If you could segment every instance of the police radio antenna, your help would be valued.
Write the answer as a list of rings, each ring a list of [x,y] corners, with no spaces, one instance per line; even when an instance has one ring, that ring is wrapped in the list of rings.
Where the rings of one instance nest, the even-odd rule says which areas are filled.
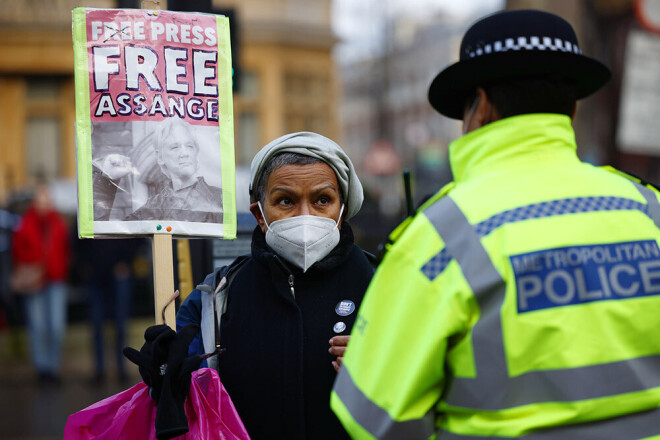
[[[405,197],[407,210],[407,216],[413,216],[415,212],[412,194],[411,185],[411,174],[409,169],[403,169],[403,177]]]

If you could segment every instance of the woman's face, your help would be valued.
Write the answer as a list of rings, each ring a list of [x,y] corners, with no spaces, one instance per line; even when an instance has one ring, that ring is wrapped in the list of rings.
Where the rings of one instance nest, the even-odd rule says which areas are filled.
[[[339,185],[334,171],[326,163],[314,163],[305,165],[285,165],[273,171],[268,178],[265,190],[265,196],[262,208],[268,224],[281,219],[303,215],[311,215],[330,218],[338,222],[338,227],[342,227],[339,217],[341,206]],[[250,208],[263,232],[266,233],[267,227],[256,203],[253,203]]]

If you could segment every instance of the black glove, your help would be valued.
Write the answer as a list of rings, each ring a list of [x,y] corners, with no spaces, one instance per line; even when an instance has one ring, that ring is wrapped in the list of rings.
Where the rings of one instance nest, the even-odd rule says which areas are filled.
[[[161,373],[161,368],[168,360],[168,354],[170,350],[170,346],[177,335],[171,328],[166,325],[155,325],[147,328],[145,332],[145,342],[139,352],[132,348],[126,346],[123,350],[123,354],[132,362],[138,365],[140,374],[143,380],[150,388],[150,395],[157,403],[160,397],[164,377]]]
[[[183,402],[189,393],[191,380],[191,373],[199,368],[202,359],[201,355],[188,356],[188,349],[191,342],[199,331],[199,326],[190,324],[180,330],[171,345],[167,359],[167,366],[163,380],[162,390],[159,398],[155,423],[156,437],[160,440],[169,439],[187,433],[189,430]]]

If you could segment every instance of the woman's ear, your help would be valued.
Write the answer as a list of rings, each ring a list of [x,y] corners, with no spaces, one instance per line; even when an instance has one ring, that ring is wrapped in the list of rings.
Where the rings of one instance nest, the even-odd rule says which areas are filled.
[[[264,218],[257,202],[250,204],[249,209],[257,221],[258,224],[263,233],[265,234],[268,228],[267,227]]]

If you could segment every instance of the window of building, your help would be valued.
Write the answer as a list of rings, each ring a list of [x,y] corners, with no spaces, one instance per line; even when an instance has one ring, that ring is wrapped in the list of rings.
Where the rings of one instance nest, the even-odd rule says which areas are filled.
[[[238,163],[246,165],[250,164],[255,153],[260,147],[259,121],[257,113],[253,111],[244,111],[240,113],[239,122],[239,134],[238,139],[239,143],[238,147]]]
[[[285,104],[285,127],[287,132],[304,131],[312,131],[329,136],[331,114],[330,99],[330,80],[326,73],[291,71],[285,73],[284,80]]]
[[[238,101],[236,120],[236,156],[237,164],[242,165],[249,165],[252,159],[261,146],[260,143],[260,123],[258,110],[259,106],[259,99],[260,87],[259,78],[256,72],[252,71],[244,70],[241,76],[241,89],[240,93],[237,97]]]
[[[25,127],[26,157],[27,175],[33,177],[42,177],[48,179],[54,179],[61,176],[61,144],[62,138],[60,112],[62,80],[56,77],[36,77],[27,79],[26,100],[27,106],[26,123]]]
[[[34,177],[42,177],[50,180],[59,177],[60,173],[60,125],[58,117],[48,116],[39,116],[35,117],[28,117],[26,126],[27,160],[27,167],[28,175]]]
[[[258,77],[256,73],[251,71],[244,71],[241,75],[241,87],[240,94],[243,99],[257,99],[259,95],[259,84]]]

